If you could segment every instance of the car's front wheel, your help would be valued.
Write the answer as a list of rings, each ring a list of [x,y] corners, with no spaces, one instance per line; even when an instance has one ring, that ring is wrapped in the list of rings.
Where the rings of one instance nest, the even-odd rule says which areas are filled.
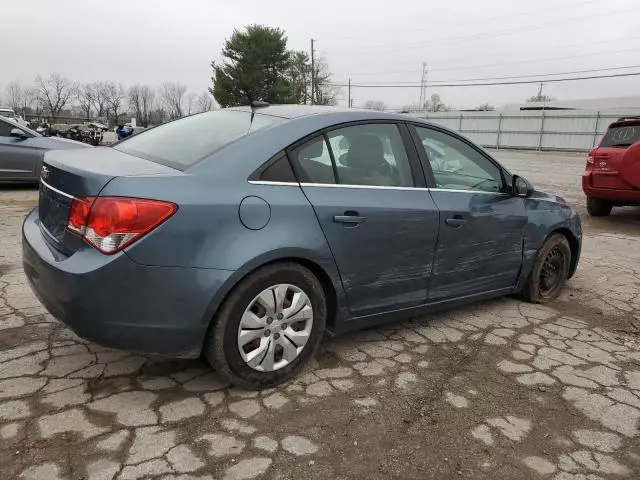
[[[520,294],[523,299],[535,303],[546,303],[556,299],[559,295],[569,275],[571,260],[571,250],[567,238],[561,234],[553,234],[546,241],[539,251],[535,262],[525,285]]]
[[[247,388],[260,388],[272,386],[285,381],[296,375],[315,353],[325,329],[327,310],[325,294],[322,286],[312,272],[299,264],[287,262],[266,266],[248,275],[233,290],[214,319],[205,341],[204,354],[214,368],[236,386]]]
[[[599,217],[602,216],[608,216],[611,211],[613,206],[611,202],[605,200],[594,198],[587,197],[587,210],[590,215]]]

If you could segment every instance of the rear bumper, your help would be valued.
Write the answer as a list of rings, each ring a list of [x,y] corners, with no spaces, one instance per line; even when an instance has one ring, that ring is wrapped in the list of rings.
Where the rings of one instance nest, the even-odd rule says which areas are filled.
[[[588,171],[582,174],[582,187],[584,192],[587,197],[609,200],[623,204],[636,204],[640,202],[640,189],[618,189],[593,187],[593,176],[592,172]]]
[[[122,252],[112,256],[103,255],[89,247],[79,250],[69,257],[62,256],[45,240],[39,226],[37,211],[32,211],[25,220],[22,233],[23,267],[31,288],[48,311],[82,337],[108,347],[157,354],[181,357],[194,357],[199,355],[210,318],[212,299],[234,272],[222,270],[170,267],[156,267],[137,264]]]

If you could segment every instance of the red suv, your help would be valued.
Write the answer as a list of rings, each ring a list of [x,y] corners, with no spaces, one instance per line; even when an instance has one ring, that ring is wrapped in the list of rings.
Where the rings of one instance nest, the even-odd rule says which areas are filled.
[[[640,116],[620,118],[610,125],[599,146],[590,151],[585,171],[582,176],[583,190],[587,197],[587,210],[591,216],[605,216],[609,214],[614,206],[640,205]]]

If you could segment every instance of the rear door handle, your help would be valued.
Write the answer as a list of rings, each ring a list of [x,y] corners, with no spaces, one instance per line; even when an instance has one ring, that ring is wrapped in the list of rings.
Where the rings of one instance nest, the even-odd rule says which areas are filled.
[[[467,220],[464,219],[459,216],[453,216],[455,217],[445,219],[445,222],[447,225],[455,228],[459,228],[464,226],[467,224]]]
[[[334,222],[338,223],[351,224],[357,224],[362,223],[366,221],[366,217],[359,216],[356,212],[348,211],[343,215],[337,215],[333,217]]]

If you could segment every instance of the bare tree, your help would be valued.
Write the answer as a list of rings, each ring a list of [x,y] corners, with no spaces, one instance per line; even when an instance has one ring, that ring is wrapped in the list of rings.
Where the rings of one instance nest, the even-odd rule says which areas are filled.
[[[120,83],[112,82],[108,82],[104,84],[104,92],[107,109],[109,116],[116,125],[119,121],[119,117],[123,114],[125,109],[123,103],[126,95],[123,87]]]
[[[204,92],[197,98],[195,107],[197,112],[204,112],[213,110],[215,107],[213,98],[209,92]]]
[[[39,96],[43,103],[44,109],[50,114],[54,121],[61,111],[68,103],[71,99],[75,90],[75,86],[73,82],[57,74],[53,73],[46,78],[42,78],[39,74],[35,80],[35,84],[39,91]]]
[[[187,89],[185,85],[175,82],[166,82],[161,85],[160,95],[163,103],[169,114],[172,119],[183,117],[183,99]]]
[[[149,112],[149,124],[154,125],[161,124],[167,121],[168,117],[167,113],[160,104],[157,108]]]
[[[86,120],[91,120],[91,114],[94,104],[94,89],[92,84],[87,83],[78,86],[75,97],[78,103],[78,105],[82,113]]]
[[[438,93],[431,94],[430,100],[429,98],[424,105],[424,109],[429,112],[435,112],[448,111],[449,109],[443,102]]]
[[[195,107],[196,105],[196,94],[193,92],[189,92],[186,97],[185,103],[186,107],[186,115],[191,115],[192,113],[196,113]]]
[[[329,70],[327,62],[324,58],[320,57],[315,62],[312,74],[314,85],[313,91],[314,93],[313,103],[317,105],[335,105],[337,100],[337,96],[340,89],[331,85],[331,74]]]
[[[129,104],[130,109],[132,109],[138,122],[143,126],[148,126],[155,96],[155,92],[153,88],[147,85],[141,85],[137,84],[130,87],[128,92]]]
[[[363,108],[373,110],[380,111],[384,111],[385,107],[387,106],[383,102],[378,100],[378,101],[369,100],[364,103]]]
[[[93,106],[96,112],[96,116],[99,118],[106,116],[108,108],[107,95],[108,84],[105,82],[95,82],[91,84]]]
[[[15,112],[19,112],[22,106],[25,90],[18,80],[14,80],[7,84],[6,91],[6,102]]]
[[[143,116],[145,120],[145,126],[147,126],[150,121],[150,115],[155,103],[155,97],[156,93],[154,88],[144,84],[141,88],[140,93],[142,106],[142,110]]]
[[[34,87],[24,87],[23,90],[22,100],[22,104],[21,108],[23,113],[23,116],[34,111],[35,110],[36,114],[39,114],[39,105],[40,105],[38,88]]]

